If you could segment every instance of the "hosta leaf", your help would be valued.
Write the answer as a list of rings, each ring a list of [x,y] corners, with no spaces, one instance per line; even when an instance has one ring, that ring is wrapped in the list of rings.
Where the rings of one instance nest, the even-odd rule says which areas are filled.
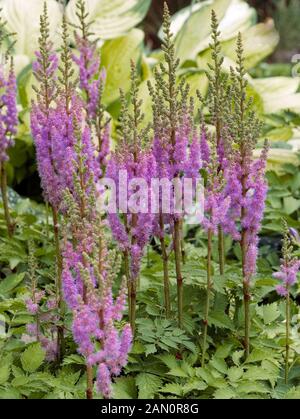
[[[7,27],[10,32],[16,33],[16,43],[14,47],[15,61],[15,65],[17,73],[27,66],[34,57],[34,52],[38,49],[39,27],[40,22],[39,18],[43,10],[44,0],[1,0],[0,6],[3,10],[2,11],[3,18],[7,21]],[[62,7],[56,0],[47,0],[48,13],[50,26],[49,27],[51,41],[53,42],[55,46],[58,46],[60,41],[58,34],[58,29],[60,26],[62,18]]]
[[[245,62],[245,66],[248,70],[253,67],[274,51],[279,41],[279,35],[274,26],[274,22],[270,19],[265,23],[261,23],[250,28],[242,34]],[[222,49],[225,55],[234,60],[236,59],[236,38],[223,44]]]
[[[142,21],[146,14],[152,1],[150,0],[85,0],[86,7],[91,23],[90,30],[96,39],[112,39],[123,35]],[[68,20],[74,24],[78,24],[78,18],[76,15],[76,6],[77,0],[70,0],[66,12]]]
[[[45,358],[45,352],[41,347],[40,343],[36,343],[31,345],[22,353],[21,357],[21,361],[23,369],[28,372],[33,372],[37,370],[41,365],[43,362]]]
[[[258,79],[252,79],[251,83],[263,99],[265,112],[267,114],[276,113],[282,110],[287,109],[296,112],[300,112],[300,102],[299,100],[300,94],[296,92],[299,86],[299,79],[295,78],[283,77],[270,77],[272,78]]]
[[[108,105],[119,99],[119,90],[121,85],[124,92],[127,93],[130,87],[130,60],[137,62],[141,56],[142,50],[141,49],[144,37],[144,33],[138,29],[133,29],[125,36],[106,42],[101,49],[102,65],[106,68],[107,76],[103,100]]]
[[[149,399],[154,398],[155,395],[158,391],[162,383],[162,379],[157,376],[153,374],[145,373],[141,373],[137,375],[136,380],[136,384],[138,388],[139,392],[139,399]]]
[[[172,23],[171,30],[176,36],[176,51],[182,62],[195,59],[198,53],[202,51],[208,47],[210,41],[211,25],[211,11],[214,9],[219,17],[219,19],[223,17],[231,1],[232,0],[222,0],[212,1],[208,0],[183,9],[172,17]]]

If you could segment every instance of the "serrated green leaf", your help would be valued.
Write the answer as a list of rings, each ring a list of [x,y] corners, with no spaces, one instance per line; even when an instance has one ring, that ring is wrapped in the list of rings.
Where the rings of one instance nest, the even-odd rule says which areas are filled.
[[[137,397],[137,389],[135,383],[135,379],[132,377],[120,377],[115,380],[115,382],[112,387],[113,387],[113,397],[116,399],[136,399]]]
[[[141,373],[136,376],[136,384],[138,388],[139,392],[139,399],[152,399],[158,391],[158,390],[161,386],[162,382],[161,378],[153,374],[147,373]]]
[[[214,393],[214,399],[234,399],[237,395],[237,394],[232,388],[228,387],[224,388],[217,389]]]
[[[231,382],[235,382],[237,381],[243,376],[244,372],[242,368],[236,367],[231,367],[227,372],[228,378]]]
[[[8,380],[10,375],[12,360],[12,356],[13,355],[9,354],[8,355],[2,358],[0,362],[0,385],[1,385],[5,384]]]
[[[35,343],[31,345],[22,353],[21,357],[21,361],[23,369],[28,372],[33,372],[37,370],[41,365],[43,362],[45,358],[45,351],[44,351],[39,343]]]

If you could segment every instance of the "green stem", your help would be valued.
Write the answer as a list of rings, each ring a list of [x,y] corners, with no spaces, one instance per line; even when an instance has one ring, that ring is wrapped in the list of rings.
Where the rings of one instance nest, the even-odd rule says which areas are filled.
[[[290,347],[289,343],[290,335],[290,298],[289,287],[287,290],[288,293],[286,297],[286,342],[285,367],[285,384],[288,384],[289,372],[289,357]]]
[[[183,329],[183,280],[181,266],[182,261],[181,258],[182,254],[181,253],[181,238],[180,225],[180,221],[175,220],[174,225],[174,243],[175,263],[176,271],[177,287],[178,309],[178,324],[179,328]]]
[[[93,399],[93,369],[91,366],[87,365],[86,367],[87,381],[86,398],[89,399]]]
[[[205,364],[206,348],[207,344],[208,322],[209,318],[210,298],[210,294],[212,286],[212,262],[211,264],[212,258],[212,241],[213,233],[211,229],[209,229],[208,232],[208,242],[207,265],[207,284],[206,295],[205,310],[204,319],[203,324],[204,322],[203,340],[202,361],[202,363],[201,364],[203,368]]]
[[[5,167],[3,162],[1,165],[0,163],[1,189],[2,198],[3,204],[4,214],[9,238],[12,238],[14,231],[14,227],[15,227],[11,220],[9,209],[8,201],[7,188],[7,177]]]
[[[65,306],[63,298],[62,283],[62,272],[63,268],[62,263],[62,258],[60,246],[59,228],[58,219],[58,213],[56,209],[52,206],[53,226],[54,232],[55,248],[57,268],[57,273],[56,288],[57,298],[60,316],[60,320],[62,324],[58,326],[57,332],[58,344],[58,361],[60,362],[63,358],[65,351],[64,328],[64,324]]]
[[[137,278],[135,278],[131,280],[130,294],[131,296],[130,301],[131,305],[130,312],[130,323],[132,331],[133,337],[135,334],[135,330],[136,326],[135,321],[136,323],[136,315],[137,289]]]
[[[250,352],[250,298],[251,300],[249,282],[245,279],[243,285],[244,303],[244,307],[245,327],[245,333],[244,342],[245,354],[246,360],[249,356]]]
[[[160,239],[162,254],[163,268],[164,290],[164,301],[166,313],[166,318],[170,318],[171,309],[170,294],[169,270],[168,264],[169,260],[168,253],[166,245],[164,236],[162,235]],[[163,232],[164,227],[163,218],[162,214],[160,214],[160,227]]]
[[[250,353],[250,302],[251,298],[250,287],[250,283],[246,271],[246,263],[247,249],[246,236],[246,232],[244,229],[241,234],[241,240],[242,262],[243,284],[244,308],[244,338],[245,358],[247,359]],[[241,211],[244,212],[244,210]]]
[[[166,314],[166,318],[170,318],[171,307],[170,298],[170,286],[169,281],[168,256],[165,241],[163,236],[160,240],[161,244],[162,254],[163,268],[164,288],[164,299]]]
[[[128,295],[128,314],[130,321],[131,327],[133,327],[133,325],[131,323],[131,310],[132,306],[131,299],[131,285],[132,285],[131,281],[130,268],[129,259],[129,255],[128,251],[124,251],[124,268],[127,285]]]
[[[218,244],[219,262],[219,269],[220,275],[224,275],[225,267],[225,252],[224,239],[224,235],[223,230],[221,226],[219,226],[218,229]]]

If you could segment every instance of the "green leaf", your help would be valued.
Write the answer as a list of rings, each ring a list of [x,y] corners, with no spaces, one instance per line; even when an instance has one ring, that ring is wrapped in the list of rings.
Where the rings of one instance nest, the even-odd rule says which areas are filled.
[[[139,392],[139,399],[152,399],[158,391],[158,390],[161,386],[162,382],[161,378],[153,374],[147,373],[141,373],[136,376],[136,384],[138,388]]]
[[[83,357],[79,355],[75,354],[73,354],[64,358],[62,366],[63,365],[67,365],[74,364],[81,365],[85,365],[85,361]]]
[[[232,321],[231,320],[224,312],[214,311],[210,313],[209,318],[209,324],[215,326],[219,328],[223,328],[228,329],[232,331],[234,330],[234,326]]]
[[[113,395],[115,399],[136,399],[137,397],[137,391],[135,383],[135,379],[132,377],[120,377],[115,380],[115,382],[112,387],[113,387]]]
[[[271,350],[254,349],[250,354],[245,363],[253,363],[265,360],[273,360],[275,356],[274,357],[274,352]]]
[[[299,86],[299,81],[297,78],[281,77],[269,77],[271,78],[259,79],[252,79],[251,83],[253,86],[261,96],[263,100],[264,104],[265,113],[268,114],[278,113],[280,111],[286,109],[296,112],[300,112],[300,94],[296,93]]]
[[[289,197],[284,198],[284,209],[287,214],[290,215],[292,214],[300,208],[300,200],[295,198],[291,196]]]
[[[21,361],[23,369],[27,372],[33,372],[37,370],[41,365],[43,362],[45,358],[45,352],[41,347],[40,343],[35,343],[31,345],[22,353],[21,357]]]
[[[228,369],[227,366],[226,362],[223,359],[217,358],[215,355],[212,360],[211,360],[209,364],[215,368],[215,369],[223,374],[226,374]]]
[[[244,372],[242,368],[236,367],[232,367],[227,371],[228,377],[228,378],[231,382],[235,382],[237,381],[243,376]]]
[[[256,66],[262,60],[273,52],[279,41],[279,35],[274,26],[274,23],[270,18],[267,22],[256,25],[250,28],[242,34],[244,55],[245,59],[245,68],[249,69]],[[222,44],[222,50],[225,55],[234,60],[236,59],[236,38]]]
[[[0,294],[5,295],[9,293],[15,289],[23,280],[25,276],[25,272],[22,273],[9,275],[5,279],[0,281]]]
[[[0,389],[0,399],[4,400],[13,399],[21,399],[21,395],[18,390],[15,389],[11,387],[8,387],[10,388]]]
[[[157,351],[156,345],[152,344],[148,344],[150,345],[145,345],[145,356],[149,356],[148,355],[156,353]]]
[[[92,22],[89,29],[91,33],[93,33],[95,39],[104,39],[106,40],[116,38],[126,33],[140,23],[145,16],[151,3],[151,0],[128,0],[124,1],[116,0],[90,0],[85,1],[86,9],[89,14],[89,21]],[[78,18],[76,15],[76,6],[77,0],[70,0],[66,10],[68,20],[74,24],[78,24]]]
[[[182,63],[188,60],[194,60],[198,53],[208,48],[210,42],[211,26],[211,12],[214,9],[220,19],[223,18],[231,0],[219,0],[215,1],[206,1],[184,8],[172,17],[171,31],[176,35],[175,43],[177,55],[181,58]]]
[[[272,390],[262,383],[249,381],[244,381],[246,382],[240,382],[236,390],[239,394],[259,393],[265,394],[270,392]]]
[[[160,392],[165,393],[173,394],[178,396],[182,396],[183,394],[183,388],[181,385],[174,383],[169,383],[160,389]]]
[[[257,312],[259,312],[264,321],[265,324],[269,324],[276,320],[280,315],[280,311],[279,311],[277,303],[272,303],[274,304],[264,305],[262,306],[257,309]]]
[[[235,351],[232,355],[232,359],[235,365],[238,366],[239,366],[241,362],[241,358],[243,357],[245,352],[244,350],[239,350],[241,351]]]
[[[12,359],[12,355],[10,354],[1,359],[0,364],[0,385],[5,384],[8,380],[10,375],[11,369]]]
[[[231,388],[229,387],[225,387],[227,388],[223,388],[217,389],[214,393],[214,399],[225,399],[223,400],[230,399],[234,399],[237,395],[235,391]]]
[[[284,397],[284,399],[300,399],[300,386],[296,387],[294,387],[287,392]]]
[[[28,65],[33,57],[35,52],[38,48],[39,30],[39,18],[43,10],[43,0],[28,0],[24,1],[12,0],[6,0],[1,2],[2,14],[3,18],[7,21],[7,29],[11,32],[16,33],[16,43],[14,46],[14,62],[17,74],[22,71],[22,69]],[[50,39],[54,44],[54,48],[59,46],[60,38],[58,35],[58,29],[60,26],[62,18],[62,10],[59,4],[54,0],[47,0],[49,23]]]
[[[141,57],[144,34],[140,29],[133,29],[126,36],[105,42],[101,50],[102,65],[106,68],[107,76],[103,99],[106,105],[113,104],[119,97],[119,90],[121,85],[124,92],[127,93],[130,87],[130,60],[138,62]]]

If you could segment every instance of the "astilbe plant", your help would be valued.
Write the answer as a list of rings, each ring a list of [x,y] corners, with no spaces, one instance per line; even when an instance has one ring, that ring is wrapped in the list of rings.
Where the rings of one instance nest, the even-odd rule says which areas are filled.
[[[211,56],[211,60],[208,64],[209,69],[206,73],[209,83],[208,94],[206,99],[206,103],[208,107],[211,120],[215,130],[216,148],[216,158],[218,159],[217,172],[223,172],[225,168],[227,160],[226,161],[224,146],[224,116],[226,97],[226,90],[228,77],[222,67],[224,60],[221,49],[219,25],[215,11],[213,9],[211,17],[212,40],[210,47],[212,52]],[[224,216],[222,221],[218,225],[218,242],[219,264],[219,270],[221,275],[224,275],[225,263],[224,238],[224,225],[226,222],[226,217]],[[205,129],[203,135],[205,135]]]
[[[174,38],[170,29],[171,25],[169,11],[165,2],[164,11],[164,21],[163,25],[164,37],[162,48],[164,55],[164,60],[154,71],[155,84],[147,83],[152,99],[154,136],[153,151],[157,164],[159,179],[167,179],[171,182],[176,181],[181,189],[185,174],[194,180],[198,178],[201,165],[200,140],[192,124],[191,111],[188,101],[189,89],[183,78],[178,85],[176,72],[179,66],[179,60],[175,55]],[[165,227],[169,224],[172,231],[177,283],[178,317],[179,328],[183,326],[183,286],[182,263],[182,234],[183,212],[177,211],[175,203],[169,212],[165,212],[161,202],[160,194],[159,211],[157,222],[156,235],[160,238],[164,268],[165,303],[167,314],[170,309],[168,263],[169,256],[165,242]],[[170,190],[171,202],[175,202],[175,186],[173,185]]]
[[[104,233],[104,224],[98,211],[96,203],[98,196],[96,185],[97,178],[94,169],[95,154],[88,126],[83,133],[75,120],[77,140],[75,148],[76,154],[73,163],[74,190],[66,190],[64,198],[66,210],[64,216],[64,252],[63,287],[65,299],[73,314],[72,332],[80,354],[85,357],[87,365],[87,398],[93,398],[93,366],[97,365],[97,390],[107,398],[112,396],[111,381],[112,377],[120,374],[122,367],[127,363],[127,355],[131,347],[132,333],[130,326],[126,324],[121,327],[120,323],[126,302],[126,281],[123,281],[117,299],[113,298],[112,287],[120,267],[120,262],[115,251],[108,251]]]
[[[258,252],[259,233],[264,210],[267,191],[267,182],[265,176],[268,145],[266,140],[259,159],[255,159],[253,153],[258,141],[261,127],[261,123],[257,118],[253,106],[253,99],[247,97],[247,81],[245,77],[246,73],[244,66],[242,39],[239,33],[237,44],[237,69],[231,69],[231,78],[228,93],[225,123],[226,133],[224,141],[227,161],[224,170],[227,192],[231,200],[227,222],[227,232],[231,233],[234,238],[240,242],[242,257],[243,291],[244,297],[245,325],[245,338],[244,342],[246,355],[249,356],[250,344],[249,340],[250,327],[251,281],[256,272],[256,267]]]
[[[112,154],[107,167],[107,177],[114,181],[116,188],[116,211],[109,211],[108,218],[112,232],[124,256],[125,271],[128,285],[129,311],[130,323],[133,331],[135,330],[136,302],[137,287],[141,260],[145,248],[153,231],[153,224],[154,218],[150,210],[150,196],[149,192],[152,180],[156,175],[156,163],[148,139],[149,126],[143,127],[144,116],[141,110],[142,103],[138,97],[137,77],[135,65],[131,62],[131,80],[130,103],[127,102],[124,94],[121,90],[121,103],[120,136],[116,149]],[[142,197],[145,191],[141,190],[142,185],[135,184],[136,180],[142,181],[146,192],[146,202]],[[123,174],[126,176],[125,185],[121,183]],[[146,203],[146,207],[142,206]]]
[[[36,148],[38,169],[45,198],[52,208],[57,266],[57,293],[59,297],[62,318],[64,309],[63,305],[61,280],[62,266],[62,261],[60,245],[59,218],[59,213],[64,211],[62,204],[63,194],[66,188],[73,189],[73,174],[72,161],[74,157],[75,137],[73,123],[74,117],[80,124],[84,119],[84,108],[81,100],[76,91],[76,85],[74,81],[74,72],[71,51],[70,52],[67,24],[64,17],[62,27],[62,45],[60,57],[53,50],[53,45],[50,39],[49,24],[46,2],[43,14],[40,18],[40,26],[39,49],[36,53],[36,60],[33,64],[33,70],[37,83],[34,88],[36,92],[36,101],[32,102],[31,121],[31,129]],[[63,329],[59,329],[61,343],[59,357],[63,355],[64,347]]]
[[[291,312],[290,297],[291,289],[297,282],[297,274],[300,268],[300,260],[293,256],[293,239],[290,234],[286,221],[283,222],[284,232],[284,236],[282,242],[282,257],[281,261],[280,270],[272,275],[273,277],[279,280],[280,284],[276,286],[276,291],[280,296],[285,298],[286,306],[286,333],[285,338],[286,342],[285,349],[285,383],[288,384],[289,374],[289,366],[290,344],[290,330]]]
[[[0,184],[5,220],[9,237],[12,237],[15,227],[10,215],[7,192],[7,176],[5,162],[9,159],[7,151],[14,143],[14,137],[17,131],[18,118],[17,105],[17,85],[14,71],[13,58],[9,55],[14,44],[10,39],[13,34],[8,33],[6,29],[6,23],[0,15],[0,49],[6,51],[1,53],[0,74]],[[8,41],[8,48],[5,50],[4,43]]]

